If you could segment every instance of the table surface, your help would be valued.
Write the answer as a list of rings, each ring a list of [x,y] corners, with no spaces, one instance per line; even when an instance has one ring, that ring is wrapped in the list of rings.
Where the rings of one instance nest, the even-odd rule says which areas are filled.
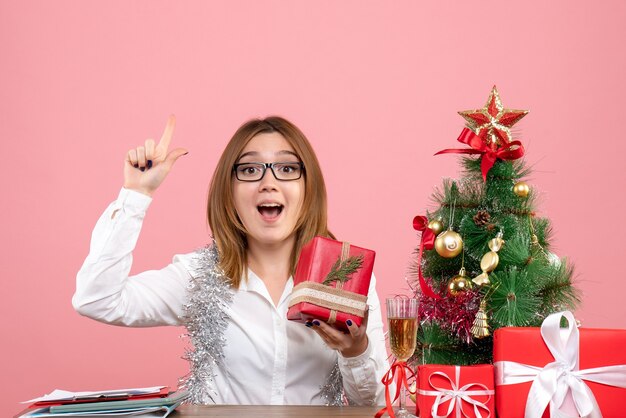
[[[175,413],[171,414],[168,418],[197,417],[236,417],[240,418],[249,417],[253,418],[260,417],[296,418],[333,417],[372,418],[381,407],[366,407],[360,406],[338,407],[316,406],[249,406],[227,405],[212,405],[208,406],[190,405],[184,405],[177,408]]]

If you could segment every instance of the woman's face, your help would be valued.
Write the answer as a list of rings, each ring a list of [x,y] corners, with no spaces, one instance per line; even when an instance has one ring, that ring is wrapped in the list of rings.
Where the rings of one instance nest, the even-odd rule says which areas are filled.
[[[255,182],[248,182],[240,181],[233,174],[233,191],[235,207],[242,222],[247,231],[247,237],[249,245],[275,245],[284,243],[288,239],[294,240],[295,226],[301,209],[304,197],[304,176],[297,180],[285,181],[277,180],[271,169],[267,168],[262,179]],[[283,136],[276,132],[259,134],[252,138],[242,151],[237,163],[249,163],[300,162],[294,150]]]

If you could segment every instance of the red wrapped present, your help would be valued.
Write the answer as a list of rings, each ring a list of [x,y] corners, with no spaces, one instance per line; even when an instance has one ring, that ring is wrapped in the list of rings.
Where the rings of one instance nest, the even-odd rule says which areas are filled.
[[[460,418],[480,418],[495,417],[494,398],[494,369],[492,365],[461,366],[428,364],[418,366],[417,387],[417,409],[420,413],[421,418],[441,417]]]
[[[622,402],[626,395],[626,330],[593,329],[577,328],[574,317],[569,311],[549,315],[544,321],[541,328],[503,327],[494,332],[494,365],[496,369],[496,409],[500,418],[581,416],[595,418],[626,417]],[[568,328],[559,327],[563,316],[568,320]]]
[[[375,255],[373,251],[323,237],[316,237],[304,246],[301,252],[295,273],[294,284],[287,315],[288,319],[303,322],[315,319],[322,320],[342,330],[348,330],[345,322],[349,319],[359,326],[365,313],[367,305],[367,296],[371,279]]]

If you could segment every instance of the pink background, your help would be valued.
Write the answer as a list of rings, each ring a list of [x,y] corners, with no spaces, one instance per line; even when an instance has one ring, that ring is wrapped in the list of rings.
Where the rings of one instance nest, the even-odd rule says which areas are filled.
[[[519,126],[534,173],[528,182],[542,193],[540,214],[552,218],[555,232],[554,251],[576,262],[576,280],[585,297],[577,316],[587,327],[626,327],[623,297],[624,221],[624,141],[622,132],[626,87],[624,50],[626,3],[618,1],[590,2],[414,2],[328,1],[314,2],[265,1],[185,2],[153,1],[5,1],[0,4],[2,167],[2,354],[2,417],[19,410],[18,402],[60,388],[79,390],[172,384],[186,372],[180,328],[126,329],[103,325],[77,315],[71,306],[75,275],[88,251],[90,232],[102,210],[115,198],[122,183],[122,163],[126,150],[160,134],[170,112],[179,117],[173,145],[189,148],[156,196],[135,254],[134,271],[165,266],[175,252],[188,252],[208,241],[204,215],[206,189],[218,156],[235,129],[247,118],[281,113],[302,128],[315,146],[328,182],[331,228],[340,237],[376,250],[380,297],[408,290],[403,279],[417,239],[410,222],[429,207],[431,190],[445,177],[459,174],[456,157],[432,155],[438,150],[453,146],[464,121],[455,111],[482,107],[494,82],[506,107],[531,109]]]

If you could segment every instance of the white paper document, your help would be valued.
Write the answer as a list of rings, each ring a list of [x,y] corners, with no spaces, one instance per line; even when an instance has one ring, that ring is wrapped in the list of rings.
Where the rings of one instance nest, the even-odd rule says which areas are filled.
[[[49,401],[65,401],[77,399],[90,399],[104,397],[102,398],[133,395],[144,395],[149,394],[158,393],[166,386],[158,386],[156,387],[143,388],[121,389],[100,391],[88,392],[73,392],[57,389],[50,393],[41,397],[21,402],[22,404]]]

